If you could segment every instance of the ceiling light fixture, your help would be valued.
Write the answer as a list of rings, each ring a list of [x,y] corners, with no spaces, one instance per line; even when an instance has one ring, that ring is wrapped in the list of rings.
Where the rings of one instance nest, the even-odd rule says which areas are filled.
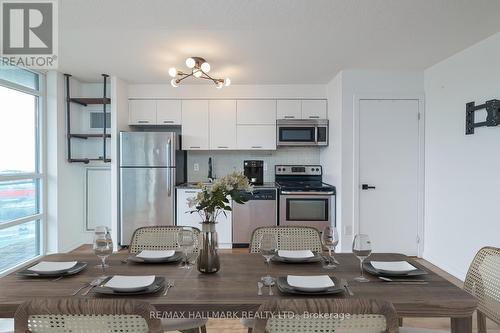
[[[183,80],[189,77],[199,78],[209,80],[213,82],[216,86],[219,89],[225,86],[227,87],[231,84],[231,80],[228,78],[223,79],[219,78],[214,78],[207,74],[210,72],[211,68],[210,64],[200,57],[190,57],[186,59],[185,63],[188,68],[191,69],[191,73],[186,73],[179,70],[173,67],[169,68],[168,73],[173,79],[171,81],[171,85],[176,88]]]

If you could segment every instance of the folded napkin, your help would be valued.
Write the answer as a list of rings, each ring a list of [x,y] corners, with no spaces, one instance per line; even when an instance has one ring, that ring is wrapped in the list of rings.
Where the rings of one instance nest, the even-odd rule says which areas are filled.
[[[299,259],[303,259],[310,258],[314,257],[314,253],[312,251],[308,250],[279,250],[278,253],[279,256],[284,258]]]
[[[390,262],[382,261],[372,261],[370,262],[373,267],[378,270],[388,271],[399,272],[406,272],[418,269],[406,261],[388,261]]]
[[[173,250],[144,250],[142,251],[135,256],[139,258],[152,259],[159,259],[172,257],[175,253],[175,251]]]
[[[114,290],[121,291],[126,291],[139,290],[147,287],[153,284],[155,277],[154,275],[144,276],[130,276],[114,275],[110,280],[106,282],[104,286]]]
[[[327,288],[334,287],[334,283],[331,278],[327,275],[307,276],[301,276],[287,275],[287,281],[289,285],[296,288],[307,289],[318,289],[322,288],[326,289]]]
[[[77,263],[77,261],[65,262],[52,262],[42,261],[37,264],[29,268],[28,270],[31,271],[39,273],[57,272],[62,271],[66,271],[74,267]]]

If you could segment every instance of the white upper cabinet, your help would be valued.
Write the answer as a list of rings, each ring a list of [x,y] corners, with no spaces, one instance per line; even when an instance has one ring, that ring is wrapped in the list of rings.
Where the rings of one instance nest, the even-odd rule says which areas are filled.
[[[277,103],[277,119],[301,119],[301,100],[278,100]]]
[[[238,149],[243,150],[276,150],[276,125],[237,125],[237,137]]]
[[[220,150],[235,149],[237,148],[236,121],[236,100],[209,100],[210,134],[210,150]]]
[[[327,107],[326,100],[302,100],[302,119],[327,119]]]
[[[276,125],[276,100],[237,100],[237,125]]]
[[[208,100],[182,100],[182,149],[187,150],[209,150],[209,104]]]
[[[156,114],[157,125],[181,125],[181,100],[156,100],[156,108],[157,116]]]
[[[129,100],[129,125],[156,125],[156,100]]]

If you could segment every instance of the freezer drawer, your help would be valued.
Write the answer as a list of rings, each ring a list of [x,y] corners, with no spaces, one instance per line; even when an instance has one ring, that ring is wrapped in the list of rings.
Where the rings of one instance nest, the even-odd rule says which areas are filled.
[[[143,226],[166,225],[174,225],[174,190],[173,185],[175,177],[175,168],[120,168],[120,216],[121,220],[120,227],[120,245],[129,245],[134,230]]]

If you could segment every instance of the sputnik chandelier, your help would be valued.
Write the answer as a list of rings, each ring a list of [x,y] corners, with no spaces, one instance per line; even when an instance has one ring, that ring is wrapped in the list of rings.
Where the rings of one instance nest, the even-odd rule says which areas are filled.
[[[185,62],[186,66],[192,71],[187,73],[182,71],[178,70],[174,67],[169,68],[168,73],[172,77],[171,84],[174,87],[178,87],[181,82],[187,78],[192,77],[199,79],[204,79],[212,81],[216,85],[218,89],[222,88],[224,86],[228,86],[231,84],[231,80],[228,78],[223,79],[219,78],[215,78],[209,75],[211,68],[210,64],[203,58],[199,57],[188,57]]]

